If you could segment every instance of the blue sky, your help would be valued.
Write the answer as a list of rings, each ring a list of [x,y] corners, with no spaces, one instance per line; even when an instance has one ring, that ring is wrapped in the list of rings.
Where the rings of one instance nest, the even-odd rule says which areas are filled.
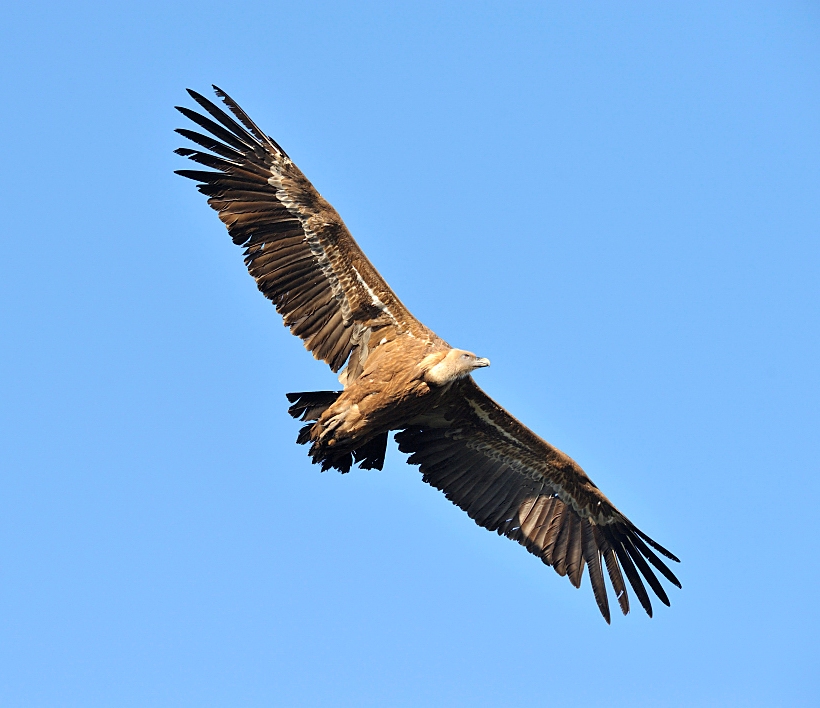
[[[12,706],[423,706],[503,705],[716,706],[812,705],[816,699],[819,565],[814,538],[818,503],[820,314],[820,13],[813,3],[234,3],[9,3],[0,30],[4,217],[0,259],[0,704]],[[634,523],[679,555],[682,586],[651,620],[637,612],[604,624],[586,580],[579,591],[510,541],[482,530],[422,480],[392,444],[384,472],[319,473],[294,441],[299,426],[286,415],[285,391],[331,388],[335,378],[291,337],[247,275],[239,252],[192,184],[172,174],[185,162],[173,154],[187,86],[203,91],[220,84],[282,145],[340,214],[368,255],[410,309],[447,341],[492,359],[479,384],[531,428],[574,457]]]

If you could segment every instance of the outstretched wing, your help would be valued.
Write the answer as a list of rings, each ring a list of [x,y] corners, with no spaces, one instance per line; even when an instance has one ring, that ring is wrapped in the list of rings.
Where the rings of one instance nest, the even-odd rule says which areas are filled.
[[[650,564],[677,587],[681,585],[673,573],[651,548],[673,561],[679,560],[633,525],[620,513],[573,460],[541,439],[492,400],[469,377],[455,384],[441,405],[395,436],[401,451],[411,453],[408,463],[419,465],[425,481],[439,489],[481,526],[519,542],[562,576],[567,575],[574,586],[579,587],[586,564],[597,605],[607,622],[611,621],[603,571],[604,565],[623,614],[630,610],[624,574],[647,614],[652,617],[652,607],[642,577],[662,602],[669,606],[668,598]]]
[[[183,107],[176,108],[208,134],[182,128],[176,131],[209,152],[181,147],[175,152],[216,171],[180,170],[176,173],[195,180],[227,228],[235,244],[245,247],[245,262],[260,291],[273,302],[286,323],[317,359],[325,360],[335,373],[348,361],[343,381],[356,379],[363,367],[371,334],[379,330],[379,342],[389,327],[399,334],[408,332],[417,337],[430,338],[435,336],[410,314],[357,245],[336,211],[317,191],[277,143],[263,133],[227,94],[213,87],[237,120],[195,91],[187,92],[212,118]]]

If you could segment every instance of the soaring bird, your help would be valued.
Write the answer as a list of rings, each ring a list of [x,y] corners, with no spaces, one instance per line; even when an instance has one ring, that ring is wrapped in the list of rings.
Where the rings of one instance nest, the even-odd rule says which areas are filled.
[[[625,577],[646,613],[652,617],[652,607],[644,580],[663,604],[670,605],[667,595],[653,568],[678,588],[681,584],[659,555],[677,562],[675,556],[640,530],[610,502],[574,460],[532,432],[480,389],[470,373],[491,363],[471,352],[451,347],[410,313],[361,250],[334,208],[323,198],[275,140],[266,135],[225,92],[213,86],[230,113],[193,90],[187,91],[207,115],[179,106],[178,110],[205,132],[181,128],[177,132],[200,148],[179,148],[176,152],[209,169],[176,171],[195,182],[243,252],[250,275],[306,349],[338,373],[342,390],[288,393],[290,415],[305,422],[296,442],[310,445],[309,456],[323,468],[348,472],[352,467],[383,469],[388,434],[394,431],[400,451],[410,454],[407,462],[419,466],[424,481],[438,489],[482,527],[515,540],[579,588],[586,565],[598,609],[609,624],[610,616],[604,568],[622,613],[627,614],[630,606]]]

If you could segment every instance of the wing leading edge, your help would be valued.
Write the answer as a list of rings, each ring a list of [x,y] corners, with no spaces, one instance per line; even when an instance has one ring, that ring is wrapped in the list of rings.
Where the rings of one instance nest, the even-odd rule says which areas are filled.
[[[595,600],[607,623],[611,621],[604,574],[604,567],[622,613],[627,615],[630,606],[624,575],[647,614],[652,617],[652,606],[644,581],[665,605],[669,605],[667,594],[650,565],[678,588],[681,583],[654,550],[675,562],[679,559],[642,532],[618,511],[571,458],[542,440],[491,399],[468,377],[453,388],[447,402],[425,419],[395,435],[401,451],[411,453],[408,462],[420,466],[424,481],[439,489],[479,525],[518,542],[578,588],[587,565]]]
[[[184,107],[176,108],[205,132],[183,129],[175,131],[205,150],[181,148],[175,151],[210,170],[177,170],[178,174],[196,181],[211,207],[217,211],[235,243],[243,247],[246,264],[260,291],[271,300],[293,334],[299,336],[316,358],[325,361],[335,373],[348,361],[346,380],[356,379],[367,357],[369,335],[373,329],[386,327],[424,337],[435,336],[412,316],[363,253],[333,207],[316,190],[279,145],[267,136],[226,93],[213,87],[236,119],[195,91],[187,91],[209,116]]]
[[[209,170],[178,170],[178,174],[193,179],[226,226],[235,244],[243,246],[246,264],[260,291],[271,300],[293,334],[300,337],[309,351],[336,372],[345,367],[340,379],[346,387],[358,378],[369,355],[371,338],[377,347],[399,334],[446,345],[411,315],[363,253],[332,206],[325,201],[277,143],[263,133],[227,94],[213,87],[233,116],[193,90],[188,93],[208,115],[178,106],[178,110],[206,132],[182,129],[176,131],[205,150],[182,148],[175,151]],[[440,404],[395,434],[400,450],[411,454],[408,462],[420,466],[424,481],[436,487],[480,525],[516,541],[579,588],[586,565],[597,604],[607,622],[611,621],[605,576],[624,615],[629,611],[628,583],[650,618],[653,610],[645,583],[666,606],[670,602],[653,568],[678,588],[681,584],[658,554],[676,562],[677,558],[642,532],[620,513],[573,460],[541,439],[488,397],[469,376],[453,385]]]

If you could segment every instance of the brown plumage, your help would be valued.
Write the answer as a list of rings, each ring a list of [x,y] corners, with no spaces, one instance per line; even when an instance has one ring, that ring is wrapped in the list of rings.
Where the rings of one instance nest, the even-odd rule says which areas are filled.
[[[332,206],[324,200],[277,143],[263,133],[227,94],[213,87],[234,117],[194,91],[188,92],[210,117],[182,107],[178,110],[211,135],[180,128],[177,132],[209,152],[184,147],[176,151],[211,170],[178,170],[181,175],[194,179],[229,231],[234,242],[244,248],[245,262],[260,291],[271,300],[291,331],[304,341],[305,347],[339,374],[343,390],[288,394],[291,415],[306,422],[296,442],[309,445],[313,463],[347,472],[355,462],[362,468],[382,469],[388,434],[393,430],[401,452],[411,453],[408,462],[420,466],[424,481],[439,489],[480,525],[515,540],[579,588],[586,565],[595,599],[607,623],[611,620],[604,577],[608,577],[623,614],[630,610],[624,574],[647,614],[653,613],[645,582],[665,605],[670,602],[652,567],[679,588],[675,575],[652,549],[671,560],[679,559],[640,531],[609,501],[573,460],[533,433],[492,400],[476,384],[469,373],[490,363],[466,351],[452,348],[412,316],[363,253]]]

